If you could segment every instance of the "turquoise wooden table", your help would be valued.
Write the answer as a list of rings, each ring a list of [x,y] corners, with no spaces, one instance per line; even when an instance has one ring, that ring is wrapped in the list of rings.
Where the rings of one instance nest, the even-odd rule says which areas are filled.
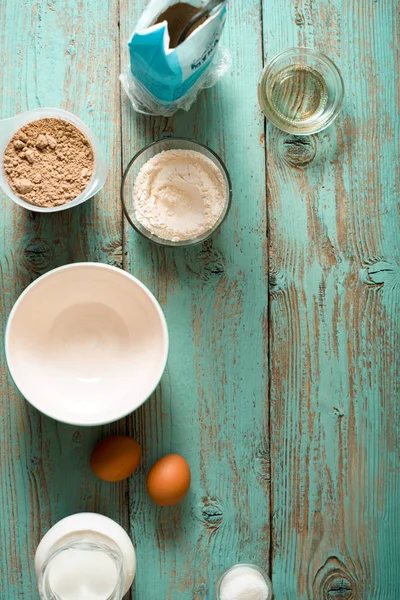
[[[252,561],[265,567],[272,576],[276,600],[320,599],[397,600],[400,596],[400,472],[400,390],[398,349],[400,339],[399,126],[398,2],[394,0],[232,0],[223,41],[232,51],[233,69],[216,87],[202,94],[192,111],[169,118],[147,118],[134,114],[121,91],[118,75],[127,58],[126,41],[146,1],[137,0],[1,0],[1,118],[40,106],[59,106],[80,115],[102,140],[112,167],[105,189],[93,200],[71,211],[43,216],[23,211],[1,194],[0,278],[2,335],[11,306],[28,283],[54,267],[76,261],[99,261],[125,268],[149,286],[164,307],[171,334],[171,353],[161,386],[144,407],[125,420],[103,428],[84,429],[59,424],[39,414],[24,401],[12,383],[1,350],[0,469],[0,600],[37,600],[32,558],[41,536],[59,519],[77,511],[99,511],[117,520],[130,532],[138,553],[138,573],[132,597],[142,600],[213,599],[213,586],[220,572],[236,560]],[[221,154],[233,176],[234,206],[220,233],[203,245],[189,250],[166,250],[154,247],[136,235],[123,220],[119,198],[121,172],[134,153],[146,143],[165,135],[182,135],[202,141]],[[300,45],[313,46],[325,51],[341,67],[347,99],[336,124],[317,136],[300,139],[277,131],[265,123],[257,104],[256,83],[265,60],[284,48]],[[144,459],[140,471],[122,485],[99,482],[90,471],[88,457],[95,442],[110,432],[129,433],[143,443]],[[152,506],[144,487],[145,475],[155,458],[174,451],[189,459],[194,477],[188,498],[172,510]]]

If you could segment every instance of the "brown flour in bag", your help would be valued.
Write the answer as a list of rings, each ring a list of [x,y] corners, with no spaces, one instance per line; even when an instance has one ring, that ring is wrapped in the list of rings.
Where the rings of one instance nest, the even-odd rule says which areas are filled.
[[[90,142],[82,132],[69,122],[58,118],[45,118],[29,123],[16,132],[6,148],[4,156],[4,166],[7,181],[14,192],[25,201],[41,207],[52,207],[62,205],[73,200],[81,194],[87,186],[92,176],[94,165],[93,151]]]
[[[169,47],[174,48],[176,47],[181,33],[190,20],[198,13],[199,13],[201,9],[197,8],[186,2],[179,2],[167,8],[158,18],[155,24],[158,24],[167,21],[168,25],[168,30],[170,37],[170,42]],[[192,31],[202,24],[206,20],[206,16],[202,21],[198,23],[188,32],[187,37],[192,33]]]

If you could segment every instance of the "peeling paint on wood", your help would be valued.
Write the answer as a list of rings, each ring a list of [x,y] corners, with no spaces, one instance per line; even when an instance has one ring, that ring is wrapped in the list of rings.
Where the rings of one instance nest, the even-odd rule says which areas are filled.
[[[304,148],[290,139],[287,146],[278,133],[268,126],[266,139],[268,166],[271,317],[270,370],[271,411],[272,569],[275,599],[394,599],[400,594],[399,547],[396,541],[400,526],[397,504],[400,487],[398,464],[400,451],[399,428],[400,381],[398,352],[400,328],[399,257],[399,131],[397,111],[398,91],[395,87],[398,69],[394,28],[399,4],[330,1],[294,2],[290,13],[295,20],[300,12],[305,15],[297,41],[318,48],[330,55],[342,71],[346,90],[345,108],[332,128],[303,142],[315,144],[315,155],[308,165],[301,165]],[[278,0],[264,3],[264,38],[268,57],[296,42],[285,18],[288,3]]]
[[[3,350],[0,354],[0,548],[0,600],[38,599],[32,561],[38,540],[55,521],[78,510],[96,510],[118,520],[131,533],[139,555],[136,585],[129,597],[144,600],[213,600],[215,580],[223,569],[238,560],[254,561],[272,573],[276,600],[396,600],[400,595],[398,531],[400,390],[398,348],[400,339],[399,130],[398,2],[344,0],[231,0],[224,40],[233,54],[233,70],[216,87],[203,93],[192,110],[169,119],[136,116],[120,91],[118,73],[127,59],[126,43],[146,0],[50,0],[46,2],[3,0],[0,33],[2,59],[1,118],[39,106],[61,106],[83,118],[102,140],[112,167],[104,192],[85,205],[57,215],[39,215],[18,209],[1,193],[3,234],[0,238],[1,334],[13,303],[27,284],[53,267],[80,260],[96,260],[123,267],[143,280],[161,301],[170,326],[171,352],[163,382],[152,398],[131,417],[109,427],[88,429],[63,426],[40,415],[23,401],[9,378]],[[140,147],[156,138],[179,134],[208,144],[224,159],[233,178],[234,198],[231,214],[219,233],[203,245],[186,250],[165,250],[149,245],[122,222],[119,198],[121,170]],[[333,127],[309,139],[290,136],[265,125],[257,104],[256,85],[265,58],[294,45],[316,46],[332,57],[343,73],[346,91],[344,110]],[[131,481],[113,486],[94,479],[87,462],[93,444],[108,432],[133,434],[144,445],[144,462]],[[193,489],[181,506],[166,510],[152,506],[145,492],[145,475],[152,462],[167,452],[181,452],[193,466]]]
[[[41,2],[5,0],[0,9],[1,85],[1,119],[40,106],[60,106],[79,115],[100,138],[113,165],[105,190],[86,204],[63,213],[41,215],[20,209],[1,193],[0,277],[1,295],[1,336],[3,340],[8,315],[17,297],[29,283],[51,268],[72,262],[91,260],[116,263],[116,240],[122,244],[121,215],[117,193],[120,180],[120,138],[119,115],[120,91],[117,77],[119,72],[118,5],[113,2],[71,2],[64,0]],[[96,510],[115,518],[125,526],[128,522],[128,509],[125,500],[126,486],[110,486],[97,480],[89,470],[88,459],[92,446],[107,431],[126,431],[125,422],[108,428],[80,429],[59,424],[41,415],[27,404],[18,393],[9,376],[2,346],[0,354],[0,376],[1,394],[0,419],[0,600],[38,599],[33,566],[34,553],[41,536],[60,518],[79,511]]]
[[[170,119],[134,117],[123,101],[124,165],[128,163],[134,152],[146,143],[167,134],[191,137],[207,144],[221,155],[233,177],[234,207],[219,233],[201,246],[185,250],[164,250],[150,245],[126,227],[127,269],[144,281],[162,302],[170,328],[171,348],[167,374],[156,398],[131,418],[131,426],[145,444],[145,469],[162,454],[174,451],[182,453],[191,463],[193,478],[192,490],[187,500],[173,510],[169,519],[151,507],[143,488],[133,479],[130,488],[130,502],[140,506],[140,518],[131,510],[131,529],[139,555],[154,566],[138,572],[135,598],[176,600],[214,598],[214,586],[220,572],[238,560],[260,562],[269,568],[269,465],[268,442],[267,329],[263,325],[268,305],[267,279],[265,166],[264,145],[257,143],[264,132],[264,124],[257,105],[256,82],[262,66],[261,43],[261,13],[259,0],[245,2],[232,2],[223,42],[232,48],[235,63],[232,72],[214,88],[201,94],[199,101],[188,114],[180,113]],[[145,4],[126,1],[121,3],[122,13],[129,16],[121,22],[121,37],[125,42]]]

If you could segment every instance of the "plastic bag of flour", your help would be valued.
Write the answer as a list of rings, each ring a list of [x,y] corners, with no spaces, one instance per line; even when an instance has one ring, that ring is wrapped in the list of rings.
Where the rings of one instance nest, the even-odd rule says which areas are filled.
[[[128,44],[131,63],[120,77],[123,86],[135,110],[144,114],[170,116],[180,109],[188,110],[201,89],[213,86],[227,71],[231,63],[229,51],[220,47],[219,43],[226,16],[227,1],[216,7],[209,18],[195,28],[182,43],[176,45],[180,34],[187,23],[202,6],[201,0],[190,0],[190,3],[176,0],[151,0],[147,8],[143,13]]]

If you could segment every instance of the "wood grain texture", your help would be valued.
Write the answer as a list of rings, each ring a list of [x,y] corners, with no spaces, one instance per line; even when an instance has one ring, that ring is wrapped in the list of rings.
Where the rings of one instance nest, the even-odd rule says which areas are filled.
[[[169,119],[135,116],[116,79],[127,57],[126,42],[146,0],[4,0],[0,3],[1,119],[38,106],[62,106],[84,119],[104,143],[112,168],[104,191],[85,205],[55,216],[38,216],[16,207],[1,193],[0,279],[2,296],[0,315],[2,336],[11,306],[27,284],[55,266],[81,260],[95,260],[121,266],[143,280],[157,296],[167,314],[172,348],[162,385],[144,407],[129,418],[106,428],[83,429],[60,425],[40,415],[20,397],[8,375],[3,348],[0,355],[0,600],[38,599],[32,559],[40,537],[58,519],[84,509],[107,514],[129,529],[138,552],[138,572],[135,587],[128,597],[144,600],[213,600],[213,587],[221,570],[240,559],[271,567],[276,600],[396,600],[400,596],[398,495],[400,491],[399,460],[400,385],[398,352],[400,332],[399,125],[398,0],[231,0],[224,42],[232,50],[233,70],[213,89],[203,93],[192,110]],[[119,203],[120,171],[139,147],[164,135],[184,135],[208,144],[225,160],[233,180],[234,196],[232,211],[219,233],[203,245],[189,250],[164,250],[150,245],[123,224]],[[315,137],[295,138],[264,125],[256,100],[256,84],[264,59],[289,46],[312,45],[329,53],[344,74],[346,102],[337,124]],[[110,485],[97,481],[87,468],[93,443],[108,432],[131,432],[144,446],[143,466],[128,483]],[[189,498],[173,509],[155,508],[145,493],[145,475],[155,459],[168,452],[182,453],[192,465],[193,483]]]
[[[293,45],[315,46],[330,55],[342,71],[346,90],[345,107],[336,124],[325,132],[306,140],[280,134],[268,126],[267,141],[271,274],[271,428],[273,572],[276,599],[396,599],[400,592],[398,532],[400,528],[397,500],[400,490],[399,463],[399,370],[398,349],[400,328],[399,197],[399,160],[398,77],[396,25],[399,3],[345,1],[311,2],[276,0],[264,4],[264,38],[267,57]]]
[[[260,562],[269,567],[269,471],[267,373],[267,256],[265,240],[266,220],[264,126],[257,104],[256,83],[262,64],[260,3],[256,0],[243,2],[236,0],[231,3],[223,43],[230,46],[234,61],[233,70],[214,88],[203,94],[189,113],[178,113],[172,120],[134,116],[123,97],[123,143],[124,165],[146,143],[165,135],[190,137],[207,144],[220,154],[232,176],[234,192],[232,212],[218,234],[202,245],[189,250],[156,248],[126,227],[126,268],[145,282],[160,301],[165,311],[171,336],[171,347],[167,372],[156,396],[131,418],[131,429],[143,443],[145,450],[144,471],[163,454],[176,451],[186,457],[192,468],[193,482],[189,497],[173,510],[157,509],[151,505],[139,478],[133,478],[130,487],[131,528],[140,561],[134,597],[149,600],[170,600],[214,598],[214,584],[222,570],[239,560]],[[146,2],[121,2],[122,61],[127,59],[126,42]]]
[[[17,207],[1,193],[0,277],[1,287],[1,336],[3,340],[7,317],[15,300],[25,287],[38,276],[56,266],[82,260],[96,260],[120,265],[122,261],[121,211],[117,200],[120,177],[119,70],[118,8],[114,2],[74,2],[59,0],[42,2],[5,0],[0,7],[1,65],[1,118],[10,117],[17,113],[40,106],[60,106],[79,115],[100,138],[113,165],[105,190],[94,199],[75,209],[54,215],[35,215]],[[34,552],[40,539],[50,526],[63,517],[82,510],[93,510],[105,513],[126,525],[128,516],[124,488],[99,483],[87,467],[90,450],[102,433],[99,428],[89,429],[64,426],[42,416],[21,398],[9,377],[2,344],[0,355],[1,406],[0,413],[0,600],[38,599],[33,567]],[[126,429],[123,424],[107,428],[113,431]]]

